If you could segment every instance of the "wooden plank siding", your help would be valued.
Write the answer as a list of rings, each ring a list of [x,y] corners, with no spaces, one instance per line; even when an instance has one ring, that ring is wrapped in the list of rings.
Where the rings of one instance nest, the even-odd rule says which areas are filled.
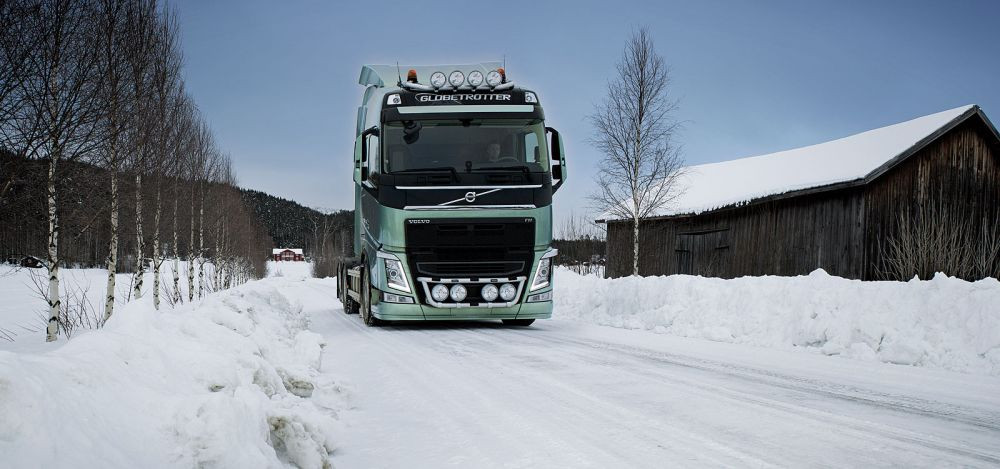
[[[667,275],[680,273],[731,278],[746,275],[803,275],[821,267],[832,275],[856,279],[883,278],[884,251],[878,247],[899,228],[900,212],[910,210],[915,217],[918,204],[936,203],[956,218],[996,224],[1000,231],[1000,164],[996,138],[979,118],[967,120],[873,180],[850,183],[829,190],[808,192],[795,196],[771,198],[694,215],[648,219],[640,223],[640,275]],[[613,277],[630,275],[632,263],[631,222],[613,221],[608,223],[608,256],[607,275]]]
[[[972,225],[965,227],[980,231],[984,222],[988,229],[1000,226],[1000,154],[990,142],[990,132],[978,121],[970,121],[949,132],[921,151],[866,186],[865,191],[867,225],[865,229],[866,258],[864,279],[888,278],[884,273],[883,247],[891,237],[899,235],[901,219],[904,214],[915,223],[938,223],[956,227],[971,220]],[[946,245],[937,249],[948,249]]]
[[[655,275],[681,273],[728,278],[744,275],[794,275],[810,272],[820,266],[835,275],[857,276],[861,266],[857,259],[862,251],[862,200],[859,189],[851,188],[828,193],[778,200],[715,211],[697,216],[640,222],[640,275]],[[608,273],[612,276],[628,275],[631,270],[631,223],[611,222],[608,233]],[[725,232],[724,244],[710,254],[710,259],[703,259],[707,252],[703,246],[701,253],[686,253],[684,237]],[[681,269],[682,259],[694,255],[694,270]]]

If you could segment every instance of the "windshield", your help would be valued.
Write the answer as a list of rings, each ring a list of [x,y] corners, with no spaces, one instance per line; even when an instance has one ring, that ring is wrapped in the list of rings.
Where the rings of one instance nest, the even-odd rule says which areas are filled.
[[[385,172],[392,173],[423,170],[438,170],[460,172],[499,170],[542,172],[549,169],[544,127],[541,120],[485,119],[457,119],[391,122],[385,125],[382,140]]]

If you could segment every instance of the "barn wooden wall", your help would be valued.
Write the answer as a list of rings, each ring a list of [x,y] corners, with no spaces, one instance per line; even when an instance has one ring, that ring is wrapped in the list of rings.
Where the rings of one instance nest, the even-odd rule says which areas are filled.
[[[640,275],[658,275],[682,273],[729,278],[744,275],[801,275],[821,267],[833,275],[851,278],[874,279],[884,278],[884,241],[899,230],[900,212],[910,210],[915,218],[920,207],[935,202],[954,219],[993,224],[1000,230],[1000,159],[981,119],[970,119],[869,184],[728,208],[695,216],[644,221],[641,225]],[[630,275],[632,258],[631,223],[615,222],[608,225],[608,276]]]
[[[867,225],[864,236],[866,245],[864,278],[869,279],[888,278],[884,264],[888,240],[900,235],[903,214],[907,215],[911,231],[917,223],[948,227],[959,240],[932,247],[939,253],[949,249],[964,248],[973,252],[983,248],[982,230],[985,223],[987,232],[1000,234],[1000,155],[989,144],[988,130],[981,121],[973,119],[949,132],[865,187]],[[939,260],[930,259],[921,276],[930,276],[934,270],[970,278],[976,277],[975,273],[953,272]],[[992,276],[1000,274],[999,266],[995,266]]]
[[[861,270],[860,258],[863,251],[862,223],[863,207],[860,189],[844,189],[830,192],[753,204],[704,214],[698,216],[640,222],[640,275],[651,275],[682,273],[729,278],[744,275],[792,275],[805,274],[821,267],[833,275],[859,277]],[[608,276],[630,275],[631,271],[631,223],[611,223],[608,232]],[[703,239],[716,248],[711,251]]]

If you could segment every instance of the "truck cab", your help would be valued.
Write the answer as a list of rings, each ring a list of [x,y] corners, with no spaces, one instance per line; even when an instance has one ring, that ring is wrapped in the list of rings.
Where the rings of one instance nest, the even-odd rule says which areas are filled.
[[[510,325],[530,325],[533,320],[552,316],[552,262],[557,250],[552,248],[552,197],[566,179],[566,164],[559,132],[547,126],[538,93],[515,86],[499,63],[408,67],[365,65],[358,82],[366,88],[358,111],[353,176],[355,197],[354,256],[340,266],[338,290],[346,311],[360,313],[365,323],[373,327],[385,321],[499,319]]]

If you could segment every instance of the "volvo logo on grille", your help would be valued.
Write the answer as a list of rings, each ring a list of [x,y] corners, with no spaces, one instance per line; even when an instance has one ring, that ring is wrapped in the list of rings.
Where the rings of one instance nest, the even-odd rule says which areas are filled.
[[[475,202],[478,197],[493,193],[503,189],[504,188],[495,188],[488,190],[479,192],[471,191],[466,192],[464,196],[456,199],[438,204],[440,206],[446,206],[458,203],[464,201],[471,204]]]

